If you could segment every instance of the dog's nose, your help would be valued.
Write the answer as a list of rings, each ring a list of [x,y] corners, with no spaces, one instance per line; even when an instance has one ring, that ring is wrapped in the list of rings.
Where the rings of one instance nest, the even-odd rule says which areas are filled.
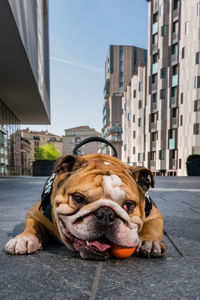
[[[95,214],[97,218],[97,222],[100,224],[105,226],[106,225],[112,225],[114,223],[115,215],[114,211],[111,208],[107,207],[102,207],[98,209],[95,213]]]

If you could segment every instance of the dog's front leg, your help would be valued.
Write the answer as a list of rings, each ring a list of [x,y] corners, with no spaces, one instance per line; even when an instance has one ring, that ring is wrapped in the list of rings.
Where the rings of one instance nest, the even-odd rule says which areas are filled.
[[[26,217],[25,225],[25,229],[24,232],[9,240],[5,246],[5,250],[9,253],[14,254],[28,254],[42,249],[42,243],[44,240],[44,232],[45,230],[42,224],[40,223],[35,219],[28,213]]]
[[[153,205],[150,215],[145,219],[142,230],[139,234],[140,242],[138,247],[137,248],[136,253],[143,256],[152,257],[157,257],[162,256],[166,253],[166,249],[163,243],[162,243],[164,227],[164,221],[162,216],[158,209],[154,206]]]

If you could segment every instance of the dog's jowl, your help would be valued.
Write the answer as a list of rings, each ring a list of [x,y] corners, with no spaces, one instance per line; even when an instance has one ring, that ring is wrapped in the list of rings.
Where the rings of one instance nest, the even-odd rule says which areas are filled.
[[[66,156],[59,161],[56,168],[55,174],[47,181],[41,198],[27,213],[24,232],[9,241],[5,247],[6,251],[12,254],[21,254],[32,253],[42,249],[42,245],[49,239],[49,232],[61,241],[72,251],[78,251],[81,257],[87,259],[105,259],[110,257],[110,253],[109,249],[114,245],[127,248],[136,247],[136,254],[151,257],[158,257],[164,255],[166,251],[163,242],[162,244],[164,223],[162,215],[149,197],[145,195],[150,187],[154,187],[154,179],[150,170],[142,167],[130,167],[116,158],[101,154],[91,154],[82,157],[70,155]]]

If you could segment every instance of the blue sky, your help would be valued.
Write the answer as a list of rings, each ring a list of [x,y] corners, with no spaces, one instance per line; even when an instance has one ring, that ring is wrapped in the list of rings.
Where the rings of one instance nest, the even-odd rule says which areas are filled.
[[[87,125],[101,132],[102,124],[102,111],[104,99],[103,95],[104,81],[104,70],[105,60],[108,50],[110,44],[119,45],[132,45],[144,48],[147,48],[147,27],[148,19],[147,15],[148,5],[145,0],[58,0],[49,0],[49,23],[50,45],[50,65],[51,107],[51,125],[47,126],[29,126],[29,128],[36,130],[46,130],[59,135],[64,135],[64,129],[78,126]]]

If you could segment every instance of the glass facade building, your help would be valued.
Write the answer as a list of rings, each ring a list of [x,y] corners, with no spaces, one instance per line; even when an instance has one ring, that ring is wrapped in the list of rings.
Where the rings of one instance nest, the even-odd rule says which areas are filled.
[[[15,137],[14,133],[20,128],[20,123],[18,119],[0,99],[0,176],[3,176],[15,173],[13,161],[14,157],[17,153],[14,153],[13,143],[11,143],[11,139],[14,139]]]

